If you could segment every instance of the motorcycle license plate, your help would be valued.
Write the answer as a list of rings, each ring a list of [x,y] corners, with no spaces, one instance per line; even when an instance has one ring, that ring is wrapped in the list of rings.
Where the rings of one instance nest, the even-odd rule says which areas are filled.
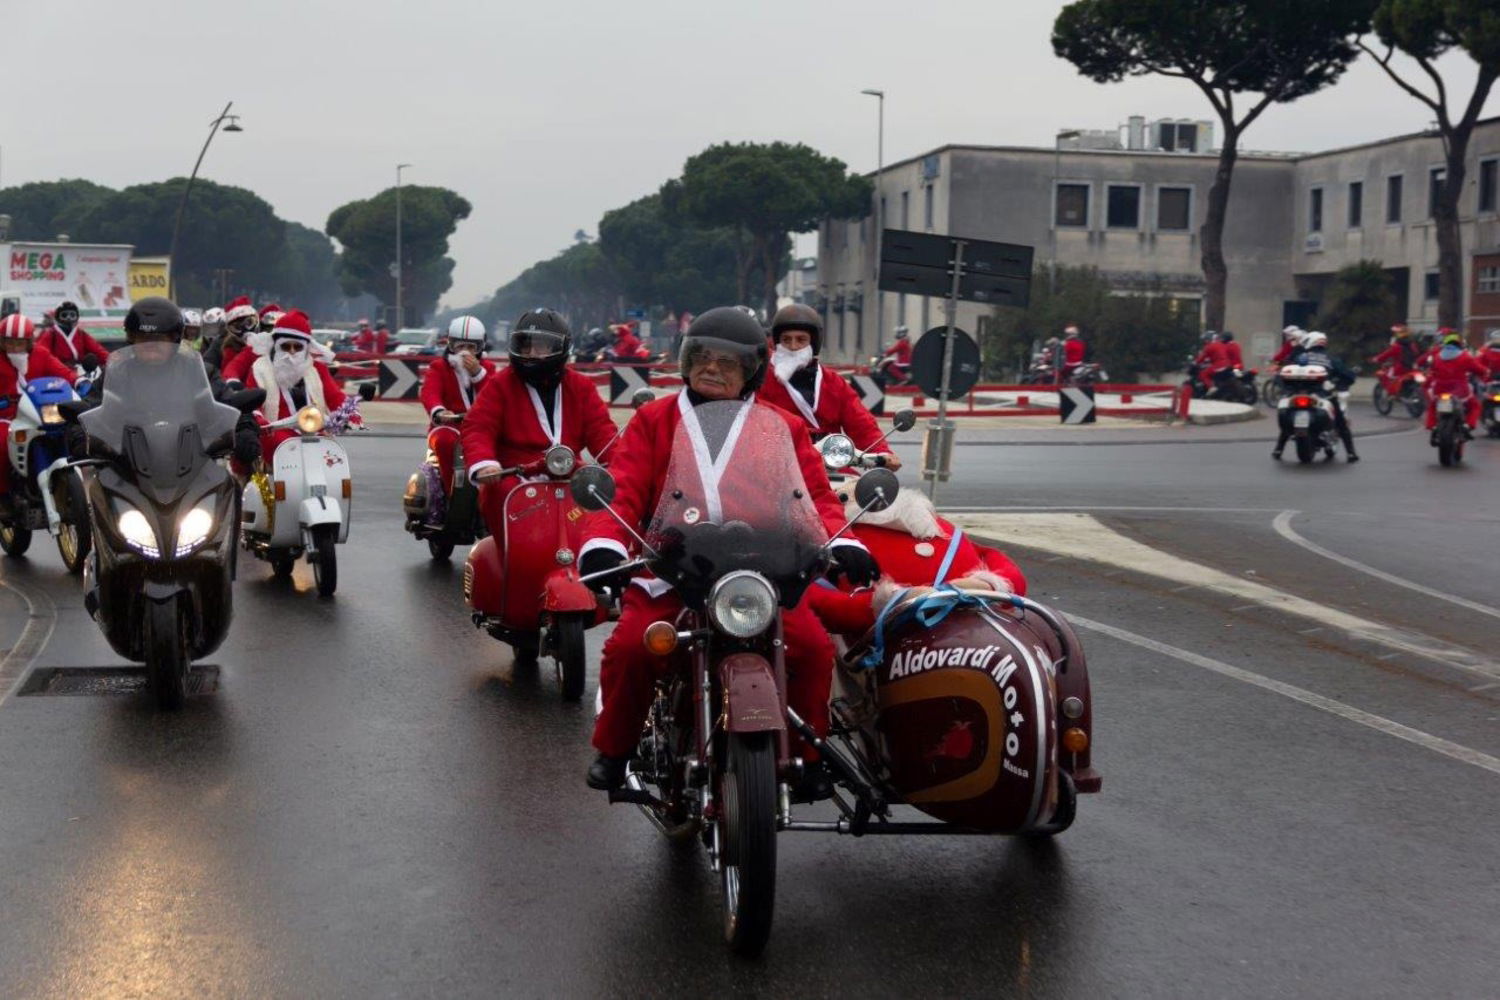
[[[1295,428],[1301,429],[1310,427],[1311,417],[1311,413],[1307,411],[1299,411],[1294,414],[1293,424]]]
[[[1455,411],[1455,401],[1450,398],[1448,399],[1439,399],[1437,405],[1437,411],[1443,413],[1450,413]]]
[[[326,485],[312,485],[310,488],[311,496],[315,498],[320,498],[326,496],[327,489]]]

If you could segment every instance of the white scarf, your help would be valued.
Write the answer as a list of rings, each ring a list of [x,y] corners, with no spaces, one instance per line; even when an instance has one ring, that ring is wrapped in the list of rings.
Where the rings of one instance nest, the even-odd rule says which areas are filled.
[[[29,360],[29,352],[7,352],[7,357],[15,368],[18,376],[18,382],[25,383]]]
[[[811,345],[794,351],[786,349],[783,345],[778,344],[775,348],[771,360],[771,364],[778,379],[785,383],[798,371],[806,366],[812,361],[813,353]]]

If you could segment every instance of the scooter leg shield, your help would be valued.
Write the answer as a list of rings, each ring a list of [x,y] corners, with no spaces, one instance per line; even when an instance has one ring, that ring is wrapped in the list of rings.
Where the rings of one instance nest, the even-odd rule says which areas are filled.
[[[786,723],[771,664],[758,654],[738,653],[726,657],[719,665],[725,727],[728,732],[756,732],[785,730]]]
[[[463,577],[463,592],[466,603],[475,611],[488,616],[498,616],[502,614],[505,589],[504,568],[499,548],[493,536],[489,536],[478,541],[472,546],[466,559]]]
[[[598,600],[593,591],[580,582],[576,572],[569,571],[555,571],[544,580],[543,595],[543,609],[551,613],[598,612]]]

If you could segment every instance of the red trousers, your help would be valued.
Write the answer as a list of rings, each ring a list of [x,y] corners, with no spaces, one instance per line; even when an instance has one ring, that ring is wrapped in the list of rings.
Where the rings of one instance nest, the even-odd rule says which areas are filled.
[[[645,630],[654,620],[674,621],[684,604],[674,591],[654,599],[638,585],[626,587],[620,620],[603,647],[600,675],[603,710],[596,721],[592,743],[599,752],[614,757],[628,756],[636,747],[653,699],[655,680],[671,670],[672,660],[651,655],[642,644]],[[834,652],[831,640],[805,601],[782,615],[789,704],[820,736],[828,731],[828,705],[832,676]],[[816,759],[817,751],[808,745],[796,751],[807,760]]]
[[[457,427],[449,425],[433,426],[427,437],[427,444],[437,459],[441,480],[445,495],[451,495],[453,487],[454,463],[455,453],[460,440],[460,434]]]
[[[1453,393],[1454,397],[1462,398],[1464,405],[1464,418],[1467,425],[1471,430],[1476,429],[1481,411],[1481,402],[1476,393],[1468,392],[1462,396],[1458,393]],[[1436,394],[1429,390],[1425,424],[1425,428],[1429,430],[1435,429],[1437,420],[1436,401]]]

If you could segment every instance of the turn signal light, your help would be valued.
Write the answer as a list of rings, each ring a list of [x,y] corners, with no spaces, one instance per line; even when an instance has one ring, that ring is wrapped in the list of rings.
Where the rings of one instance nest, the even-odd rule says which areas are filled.
[[[1452,400],[1452,395],[1448,393],[1443,393],[1438,397],[1443,400]]]
[[[1063,735],[1062,742],[1065,749],[1072,753],[1079,753],[1087,749],[1089,742],[1088,734],[1083,729],[1074,727],[1066,730]]]
[[[644,644],[647,651],[656,656],[666,656],[673,652],[678,644],[677,630],[673,624],[665,621],[657,621],[648,626],[644,635]]]
[[[276,502],[284,502],[286,499],[286,485],[285,481],[273,481],[273,494]]]
[[[350,499],[352,496],[352,480],[346,479],[342,481],[342,498],[346,500]]]
[[[19,444],[24,444],[27,440],[28,432],[24,430],[19,430],[14,433],[14,440]]]

